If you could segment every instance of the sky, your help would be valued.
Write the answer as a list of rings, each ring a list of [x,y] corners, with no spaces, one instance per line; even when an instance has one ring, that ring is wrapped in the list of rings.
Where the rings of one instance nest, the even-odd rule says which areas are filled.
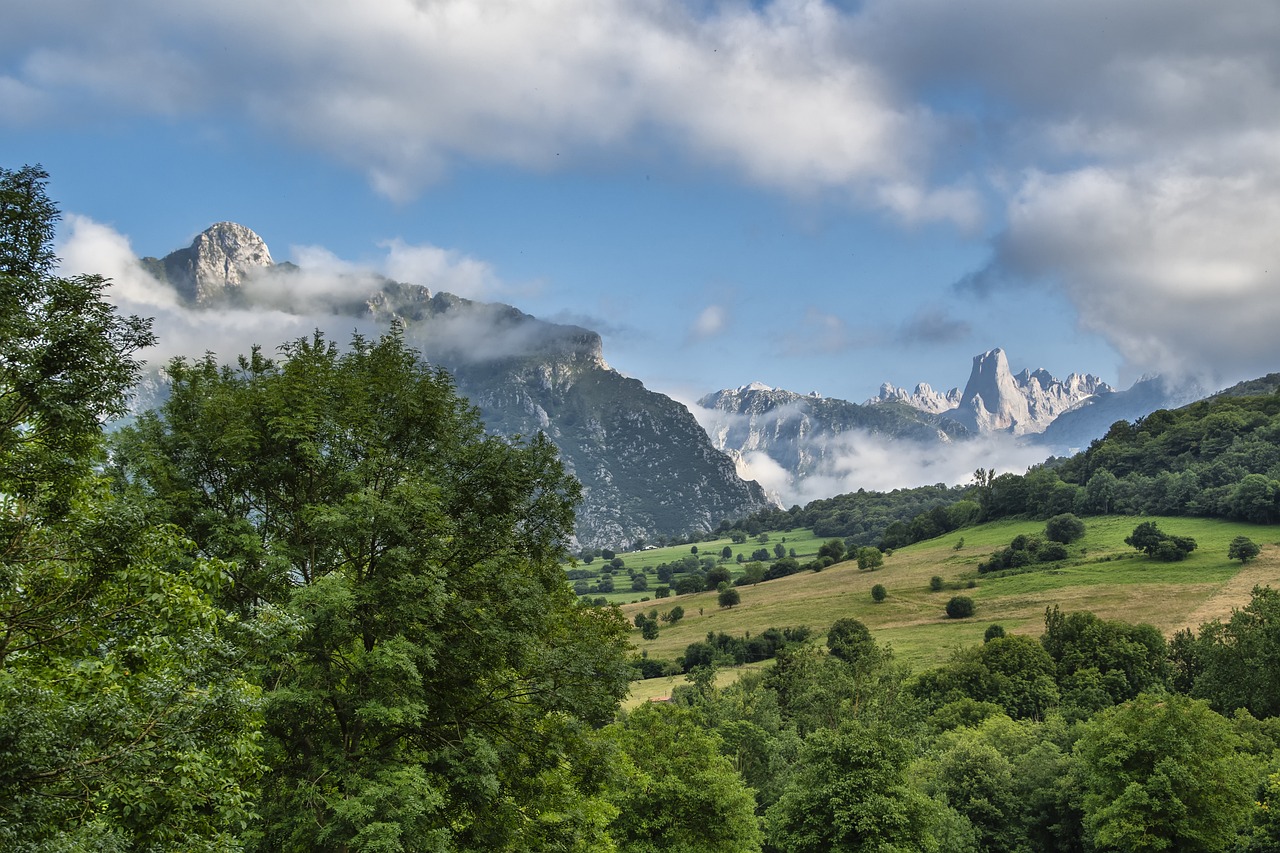
[[[882,384],[963,387],[974,355],[1002,346],[1013,368],[1092,373],[1121,388],[1148,373],[1194,378],[1213,388],[1280,369],[1280,21],[1276,0],[1077,0],[1070,2],[911,0],[728,2],[709,0],[218,0],[0,0],[0,168],[42,163],[64,216],[58,242],[66,270],[109,273],[145,308],[129,258],[167,254],[216,221],[235,220],[262,235],[274,256],[319,271],[366,269],[600,331],[611,366],[681,400],[752,382],[862,402]],[[153,295],[164,352],[200,346],[230,357],[256,342],[268,347],[306,330],[273,325],[270,318],[216,328],[199,340],[168,324],[163,297]]]

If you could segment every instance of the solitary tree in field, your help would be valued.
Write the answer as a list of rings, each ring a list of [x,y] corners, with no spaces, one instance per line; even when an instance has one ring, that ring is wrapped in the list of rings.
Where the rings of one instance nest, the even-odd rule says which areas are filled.
[[[1228,555],[1228,559],[1239,559],[1243,564],[1257,556],[1260,552],[1259,546],[1246,536],[1238,536],[1233,539],[1229,546]]]
[[[721,608],[731,608],[740,603],[740,596],[739,592],[736,588],[728,586],[718,592],[718,603]]]
[[[974,603],[972,599],[966,596],[956,596],[949,600],[946,606],[946,613],[948,618],[955,619],[967,618],[973,615],[974,611]]]
[[[883,602],[887,596],[887,589],[881,584],[877,584],[872,587],[871,592],[872,599],[877,603]]]

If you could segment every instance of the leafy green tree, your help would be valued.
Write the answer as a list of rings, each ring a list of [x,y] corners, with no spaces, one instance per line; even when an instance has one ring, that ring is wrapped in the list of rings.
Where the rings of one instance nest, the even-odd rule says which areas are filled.
[[[935,592],[942,591],[944,587],[944,582],[942,577],[936,575],[931,577],[929,585],[930,591]]]
[[[719,590],[717,598],[719,607],[724,608],[731,608],[741,603],[741,598],[738,589],[727,585],[725,588]]]
[[[1280,504],[1276,503],[1280,495],[1280,485],[1262,474],[1252,473],[1242,478],[1232,492],[1230,500],[1231,515],[1246,521],[1263,524],[1274,523],[1280,516]]]
[[[765,818],[770,848],[793,853],[823,853],[836,850],[860,853],[896,850],[938,850],[934,829],[937,813],[946,809],[907,782],[904,771],[910,753],[906,742],[886,727],[869,727],[848,721],[836,729],[818,729],[806,738],[792,775],[778,801],[766,811]]]
[[[873,546],[866,546],[858,549],[857,554],[857,562],[860,570],[873,570],[879,568],[883,565],[883,553],[877,548]]]
[[[47,174],[37,167],[0,171],[0,847],[11,850],[236,850],[235,832],[251,813],[250,792],[260,766],[258,693],[237,673],[237,651],[226,642],[232,621],[210,599],[228,584],[227,565],[191,557],[190,544],[172,527],[152,524],[110,495],[96,470],[102,460],[102,420],[122,414],[139,366],[134,354],[152,341],[147,320],[119,317],[102,296],[106,281],[99,277],[57,278],[52,243],[58,211],[45,192]]]
[[[984,642],[988,642],[994,639],[1002,638],[1006,636],[1006,631],[1002,625],[997,624],[993,624],[988,626],[984,633]]]
[[[717,589],[721,583],[728,582],[731,578],[731,573],[729,568],[724,566],[716,566],[708,571],[705,577],[705,581],[706,589],[710,590]]]
[[[818,548],[818,557],[829,557],[832,563],[839,562],[843,559],[846,551],[846,547],[843,540],[834,538],[828,540]]]
[[[661,615],[661,620],[669,624],[673,625],[680,621],[685,614],[684,607],[677,605]]]
[[[929,753],[917,761],[915,772],[922,776],[926,791],[942,798],[967,819],[977,833],[978,850],[1006,853],[1031,853],[1035,851],[1081,851],[1078,806],[1072,804],[1080,796],[1072,786],[1071,759],[1059,743],[1070,738],[1061,722],[1014,721],[1000,713],[946,732],[935,741]]]
[[[202,553],[234,562],[236,583],[226,599],[251,625],[264,607],[277,608],[302,625],[298,645],[251,659],[266,693],[266,755],[271,768],[263,783],[256,834],[259,849],[384,850],[407,844],[464,849],[537,849],[575,838],[602,839],[604,830],[589,727],[610,720],[629,677],[624,622],[611,609],[576,607],[561,570],[579,491],[545,438],[519,442],[485,435],[475,411],[457,396],[447,375],[425,367],[396,330],[374,343],[357,336],[345,353],[319,335],[287,344],[276,362],[256,351],[225,368],[212,357],[169,364],[173,392],[165,406],[122,433],[116,452],[122,482],[191,533]]]
[[[1088,612],[1063,613],[1055,606],[1045,610],[1045,629],[1039,641],[1054,661],[1064,704],[1075,704],[1088,714],[1135,697],[1140,693],[1156,691],[1165,687],[1170,677],[1168,646],[1161,632],[1152,625],[1132,625],[1124,622],[1103,620]],[[1083,693],[1092,693],[1101,698],[1097,701],[1087,700]]]
[[[640,592],[648,590],[648,582],[647,575],[641,572],[632,577],[631,591]]]
[[[955,619],[959,619],[971,617],[974,613],[975,609],[972,598],[965,596],[955,596],[948,601],[945,609],[948,618]]]
[[[747,563],[743,567],[743,574],[739,580],[741,584],[749,584],[754,585],[764,580],[766,568],[763,562],[757,561],[752,561]]]
[[[1125,543],[1145,553],[1153,559],[1168,562],[1184,560],[1188,554],[1196,549],[1197,545],[1194,539],[1166,534],[1153,522],[1142,522],[1134,530],[1130,536],[1125,538]]]
[[[871,590],[871,598],[877,603],[883,602],[887,596],[887,589],[881,584],[875,584]]]
[[[867,628],[861,621],[851,618],[840,618],[832,625],[828,633],[827,646],[831,655],[851,665],[857,670],[864,671],[874,667],[882,660],[882,652]]]
[[[1055,542],[1066,544],[1073,542],[1083,537],[1085,530],[1085,523],[1072,513],[1064,513],[1052,517],[1046,523],[1044,532],[1046,539]]]
[[[1243,563],[1247,562],[1259,555],[1261,550],[1257,544],[1247,537],[1243,536],[1238,536],[1233,539],[1229,545],[1228,554],[1228,559],[1238,559]]]
[[[731,560],[733,556],[733,552],[731,546],[726,545],[722,548],[721,553],[721,560],[726,561]]]
[[[47,172],[30,166],[14,171],[0,168],[0,470],[4,478],[3,494],[20,520],[1,532],[8,538],[28,522],[57,518],[71,510],[72,497],[79,494],[84,479],[100,461],[101,423],[126,412],[127,394],[138,373],[137,351],[155,342],[147,319],[120,316],[102,296],[108,281],[99,276],[60,277],[52,273],[57,262],[52,246],[59,212],[46,193]]]
[[[1240,742],[1229,721],[1212,712],[1206,703],[1176,694],[1143,695],[1121,706],[1106,711],[1089,722],[1075,748],[1083,786],[1084,826],[1096,849],[1107,851],[1221,851],[1229,848],[1248,815],[1256,783],[1249,761],[1238,752]]]
[[[1268,587],[1254,587],[1249,604],[1233,613],[1226,623],[1216,621],[1203,625],[1193,647],[1184,651],[1184,657],[1191,663],[1192,695],[1208,700],[1219,712],[1230,713],[1243,708],[1259,719],[1280,716],[1280,592]]]
[[[995,704],[1013,719],[1041,719],[1059,703],[1059,693],[1055,680],[1056,668],[1053,660],[1036,640],[1019,634],[991,639],[981,645],[959,649],[944,666],[921,674],[912,689],[915,694],[936,707],[963,699]]]
[[[657,850],[684,853],[748,853],[761,850],[762,834],[755,813],[755,799],[727,757],[721,753],[718,736],[700,726],[692,711],[663,704],[644,704],[630,712],[625,719],[608,727],[604,732],[619,751],[611,763],[620,776],[607,789],[614,813],[610,828],[620,853],[650,853]]]

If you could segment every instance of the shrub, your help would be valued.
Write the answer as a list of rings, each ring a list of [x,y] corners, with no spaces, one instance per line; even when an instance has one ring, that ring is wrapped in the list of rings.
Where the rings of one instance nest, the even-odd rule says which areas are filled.
[[[1243,536],[1239,536],[1234,538],[1229,546],[1228,553],[1228,559],[1239,559],[1243,563],[1257,556],[1260,552],[1259,546],[1247,537]]]
[[[949,600],[946,606],[946,613],[949,619],[959,619],[971,617],[974,613],[975,608],[973,600],[966,596],[955,596]]]
[[[1197,544],[1193,538],[1172,535],[1162,532],[1154,522],[1143,522],[1136,527],[1130,536],[1125,538],[1125,542],[1135,548],[1142,551],[1154,559],[1167,562],[1180,561],[1186,558],[1188,554],[1196,549]]]
[[[935,592],[942,591],[944,585],[942,577],[938,576],[931,577],[929,587],[931,591]]]
[[[1065,544],[1058,541],[1050,541],[1043,544],[1036,553],[1036,558],[1038,562],[1052,562],[1062,560],[1068,558],[1068,550]]]
[[[883,602],[887,596],[887,589],[881,584],[875,584],[871,590],[871,598],[877,603]]]
[[[1083,536],[1086,528],[1084,522],[1072,513],[1065,513],[1054,516],[1047,521],[1045,527],[1045,537],[1051,541],[1066,544],[1077,540]]]
[[[989,642],[994,639],[1002,638],[1006,636],[1006,632],[1002,625],[996,624],[988,625],[988,627],[984,633],[984,643]]]

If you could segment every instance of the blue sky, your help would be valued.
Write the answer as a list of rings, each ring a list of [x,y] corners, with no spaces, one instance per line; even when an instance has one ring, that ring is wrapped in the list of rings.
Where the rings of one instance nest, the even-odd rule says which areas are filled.
[[[66,218],[60,240],[68,268],[103,271],[127,284],[138,272],[129,257],[168,253],[217,220],[236,220],[260,233],[276,257],[324,269],[363,267],[601,331],[610,364],[682,400],[753,381],[862,402],[883,383],[963,386],[973,355],[1001,345],[1015,368],[1089,372],[1124,387],[1145,372],[1190,375],[1213,387],[1280,367],[1280,4],[1273,0],[1028,3],[1023,0],[867,0],[861,3],[574,0],[219,2],[124,0],[8,0],[0,33],[0,167],[43,163]],[[199,342],[229,356],[277,333],[261,325]],[[157,304],[165,353],[197,345],[166,323]],[[129,308],[149,308],[137,289]]]

